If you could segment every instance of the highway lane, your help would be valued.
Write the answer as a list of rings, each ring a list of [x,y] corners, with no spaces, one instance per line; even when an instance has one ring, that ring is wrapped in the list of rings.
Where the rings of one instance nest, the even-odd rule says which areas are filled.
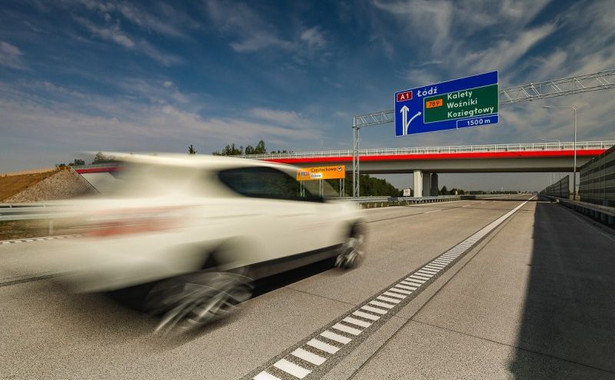
[[[0,378],[199,378],[234,379],[253,373],[295,346],[299,342],[359,305],[388,286],[454,246],[523,202],[517,201],[463,201],[457,202],[366,210],[370,235],[366,249],[368,257],[363,266],[350,272],[329,270],[267,293],[249,301],[241,312],[192,336],[163,338],[150,335],[156,321],[120,306],[101,295],[70,295],[48,280],[17,282],[24,268],[19,258],[25,255],[45,255],[45,241],[0,246],[0,278],[6,285],[0,287],[2,330],[0,334]],[[314,370],[314,374],[331,378],[377,378],[376,374],[385,374],[390,378],[409,378],[408,373],[429,377],[482,377],[470,375],[515,373],[516,337],[524,331],[523,294],[529,288],[527,266],[509,266],[527,259],[522,254],[531,254],[537,203],[530,201],[475,249],[461,259],[372,334],[324,371]],[[477,290],[474,304],[472,294],[459,298],[454,285],[461,281],[479,281],[469,289]],[[590,226],[583,233],[607,246],[613,242]],[[472,268],[487,251],[491,252],[492,269]],[[496,282],[507,276],[514,278],[512,290]],[[498,342],[513,351],[491,349],[484,342]],[[477,325],[489,333],[472,335],[471,327]],[[491,297],[490,287],[501,290],[497,297]],[[449,340],[446,331],[464,337]],[[478,354],[487,354],[485,362],[476,362]],[[422,344],[424,349],[419,356],[414,350]],[[484,308],[481,298],[490,306]],[[499,256],[511,257],[508,262]]]

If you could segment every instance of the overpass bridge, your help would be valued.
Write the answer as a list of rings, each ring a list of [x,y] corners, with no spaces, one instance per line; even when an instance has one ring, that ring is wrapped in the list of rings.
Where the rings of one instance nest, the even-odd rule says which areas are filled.
[[[496,144],[474,145],[370,149],[359,150],[362,174],[387,174],[412,173],[414,177],[414,196],[433,195],[438,187],[438,173],[525,172],[573,172],[573,159],[576,145],[572,142],[543,143]],[[303,167],[331,165],[346,165],[349,172],[353,157],[353,150],[337,150],[275,154],[247,155],[243,157],[290,164]],[[576,142],[577,168],[615,144],[615,139],[614,140]]]
[[[373,149],[363,149],[359,151],[362,174],[412,174],[414,181],[414,196],[419,197],[433,195],[437,195],[439,173],[537,172],[573,172],[574,142],[541,143],[495,144],[450,146],[416,147]],[[248,155],[241,157],[290,164],[301,167],[345,165],[350,173],[353,156],[353,150],[321,151]],[[80,174],[96,188],[103,191],[110,186],[114,186],[115,179],[112,174],[114,167],[109,165],[95,166],[75,167],[75,171]],[[576,142],[577,168],[599,155],[615,144],[615,140]]]

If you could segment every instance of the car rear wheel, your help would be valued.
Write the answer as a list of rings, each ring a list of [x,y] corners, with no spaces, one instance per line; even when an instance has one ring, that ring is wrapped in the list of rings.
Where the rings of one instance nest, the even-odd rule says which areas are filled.
[[[364,252],[363,250],[366,236],[364,227],[360,224],[356,224],[352,229],[349,235],[341,247],[340,252],[336,258],[335,266],[339,268],[346,269],[357,267],[361,263],[364,258]]]
[[[146,310],[152,314],[160,315],[161,319],[155,331],[157,333],[166,334],[174,330],[184,331],[192,330],[224,317],[237,310],[241,304],[251,297],[253,288],[252,281],[249,277],[234,273],[222,272],[199,272],[163,281],[154,286],[147,296],[146,303]]]

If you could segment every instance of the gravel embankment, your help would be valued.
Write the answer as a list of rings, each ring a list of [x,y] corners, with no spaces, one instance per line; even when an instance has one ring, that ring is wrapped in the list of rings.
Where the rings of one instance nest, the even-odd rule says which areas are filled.
[[[93,193],[92,189],[89,187],[73,173],[67,170],[62,170],[47,178],[4,200],[3,203],[24,203],[64,199],[68,199]]]

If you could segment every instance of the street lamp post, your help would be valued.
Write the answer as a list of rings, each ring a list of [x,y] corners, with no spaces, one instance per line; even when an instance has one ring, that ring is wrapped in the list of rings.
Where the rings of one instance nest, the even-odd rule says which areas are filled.
[[[573,157],[573,199],[576,200],[576,173],[577,151],[576,147],[577,135],[577,108],[574,106],[542,106],[545,108],[566,108],[574,110],[574,128]]]

